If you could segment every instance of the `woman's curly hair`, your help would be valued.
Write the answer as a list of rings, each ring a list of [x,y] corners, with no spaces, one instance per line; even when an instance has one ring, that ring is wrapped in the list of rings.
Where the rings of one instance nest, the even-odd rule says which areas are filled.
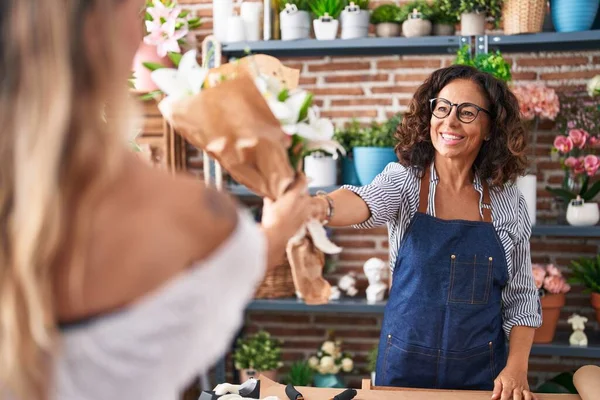
[[[521,120],[518,100],[505,83],[489,74],[466,65],[455,65],[434,71],[429,77],[417,90],[395,134],[397,142],[395,150],[401,164],[407,167],[413,167],[422,172],[434,159],[435,150],[431,141],[430,130],[431,113],[429,99],[435,98],[444,87],[456,79],[470,80],[479,86],[488,99],[491,113],[490,140],[484,142],[474,163],[474,168],[482,179],[490,179],[493,186],[501,186],[508,182],[514,182],[516,178],[524,173],[528,162],[525,154],[526,142],[526,132]]]

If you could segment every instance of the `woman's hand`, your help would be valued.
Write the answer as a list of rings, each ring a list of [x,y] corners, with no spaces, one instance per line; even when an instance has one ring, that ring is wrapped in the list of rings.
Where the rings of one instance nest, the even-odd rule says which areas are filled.
[[[529,386],[527,376],[527,370],[519,367],[511,366],[509,363],[501,372],[494,381],[494,387],[491,399],[494,400],[535,400],[538,398],[529,390]]]

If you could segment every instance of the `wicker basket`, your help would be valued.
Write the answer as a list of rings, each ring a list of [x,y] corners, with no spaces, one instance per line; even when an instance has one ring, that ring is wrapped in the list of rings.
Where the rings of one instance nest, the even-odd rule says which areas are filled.
[[[283,264],[269,270],[266,274],[262,282],[255,293],[254,298],[259,299],[267,298],[268,299],[279,298],[294,297],[296,293],[291,270],[291,267],[287,259],[283,263]]]
[[[508,35],[527,33],[534,33],[541,32],[546,12],[547,0],[505,0],[503,6],[503,15],[504,33]]]

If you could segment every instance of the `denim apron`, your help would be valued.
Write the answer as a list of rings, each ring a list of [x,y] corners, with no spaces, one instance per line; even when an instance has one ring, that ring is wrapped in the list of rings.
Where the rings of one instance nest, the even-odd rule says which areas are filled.
[[[492,390],[494,380],[506,364],[507,350],[502,325],[502,289],[509,278],[504,250],[492,224],[491,204],[488,183],[482,180],[483,196],[482,221],[443,220],[427,214],[430,182],[430,171],[428,167],[421,181],[419,209],[411,221],[399,249],[394,271],[391,290],[385,310],[376,368],[376,385],[440,389]]]

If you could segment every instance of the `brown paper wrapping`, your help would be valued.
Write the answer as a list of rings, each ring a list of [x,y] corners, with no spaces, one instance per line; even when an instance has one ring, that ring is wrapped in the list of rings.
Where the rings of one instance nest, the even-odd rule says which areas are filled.
[[[600,398],[600,367],[595,365],[587,365],[578,369],[574,375],[573,382],[582,400],[596,400]]]
[[[177,132],[193,145],[205,151],[213,158],[238,182],[260,196],[274,200],[283,195],[299,174],[291,166],[285,146],[289,139],[272,113],[268,105],[256,87],[253,78],[257,65],[262,73],[277,77],[290,88],[296,87],[298,82],[298,72],[282,66],[278,60],[268,56],[251,56],[247,61],[227,64],[212,71],[225,75],[229,78],[212,88],[204,89],[200,94],[175,102],[171,107],[170,122]],[[308,233],[300,245],[289,246],[286,252],[292,269],[296,290],[308,304],[323,304],[328,302],[331,287],[322,277],[324,258],[313,245]]]

